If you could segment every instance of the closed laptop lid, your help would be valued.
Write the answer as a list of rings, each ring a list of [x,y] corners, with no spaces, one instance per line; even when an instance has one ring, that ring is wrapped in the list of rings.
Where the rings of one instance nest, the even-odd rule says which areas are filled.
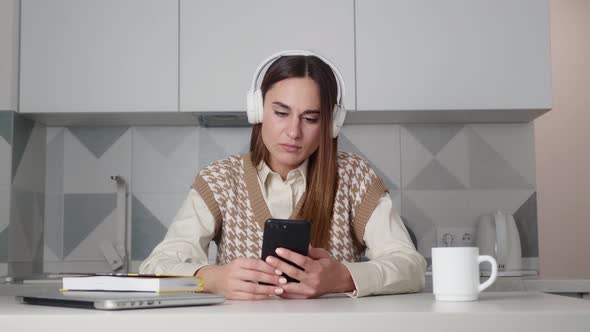
[[[155,293],[133,292],[95,292],[70,291],[66,292],[57,292],[18,296],[16,298],[19,302],[29,304],[72,307],[80,308],[112,310],[165,307],[203,305],[223,303],[225,299],[222,295],[203,293]]]

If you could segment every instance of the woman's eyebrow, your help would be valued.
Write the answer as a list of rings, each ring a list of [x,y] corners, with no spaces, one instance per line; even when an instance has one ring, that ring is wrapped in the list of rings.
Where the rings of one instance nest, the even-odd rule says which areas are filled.
[[[303,112],[302,115],[311,114],[318,114],[321,112],[317,110],[307,110]]]
[[[275,101],[271,104],[284,108],[288,110],[291,110],[291,107],[283,103],[278,101]]]
[[[291,107],[279,101],[275,101],[271,103],[274,105],[276,105],[282,108],[284,108],[290,111],[291,111]],[[318,110],[307,110],[302,113],[303,114],[318,114],[321,112]]]

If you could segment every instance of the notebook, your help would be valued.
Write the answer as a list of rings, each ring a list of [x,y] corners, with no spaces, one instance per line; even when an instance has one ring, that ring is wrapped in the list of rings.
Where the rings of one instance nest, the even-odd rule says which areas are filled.
[[[67,276],[63,277],[63,285],[62,291],[122,291],[129,292],[133,291],[138,292],[175,293],[176,292],[199,292],[203,290],[203,282],[200,277],[144,274],[94,274],[85,276]]]
[[[223,295],[202,293],[168,293],[164,294],[158,293],[116,292],[81,292],[63,292],[47,293],[36,295],[27,295],[15,297],[18,302],[26,304],[81,308],[91,309],[110,310],[138,309],[145,308],[172,307],[185,306],[196,306],[223,303],[225,299]]]

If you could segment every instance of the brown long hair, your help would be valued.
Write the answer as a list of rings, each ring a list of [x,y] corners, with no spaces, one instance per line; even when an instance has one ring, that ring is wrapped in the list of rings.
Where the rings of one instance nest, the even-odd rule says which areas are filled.
[[[276,60],[268,69],[262,81],[261,88],[263,99],[268,90],[277,82],[288,78],[299,77],[308,77],[314,80],[319,86],[320,103],[320,120],[321,130],[319,148],[309,156],[305,198],[296,218],[304,219],[311,222],[311,246],[326,248],[330,234],[332,215],[338,180],[337,165],[337,138],[332,138],[332,115],[337,96],[337,84],[332,69],[320,59],[314,56],[297,56],[284,56]],[[250,148],[253,164],[258,165],[263,159],[268,165],[270,155],[262,139],[262,124],[255,124],[252,130]]]

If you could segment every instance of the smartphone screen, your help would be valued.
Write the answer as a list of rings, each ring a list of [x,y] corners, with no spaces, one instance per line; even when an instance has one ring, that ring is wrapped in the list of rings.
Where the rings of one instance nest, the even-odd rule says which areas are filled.
[[[299,266],[278,256],[274,251],[278,248],[285,248],[305,256],[308,254],[308,248],[310,241],[310,233],[311,227],[309,222],[305,220],[272,219],[268,219],[265,223],[261,255],[261,259],[264,260],[270,255],[282,260],[302,270]],[[284,275],[288,282],[300,282],[286,274]]]

